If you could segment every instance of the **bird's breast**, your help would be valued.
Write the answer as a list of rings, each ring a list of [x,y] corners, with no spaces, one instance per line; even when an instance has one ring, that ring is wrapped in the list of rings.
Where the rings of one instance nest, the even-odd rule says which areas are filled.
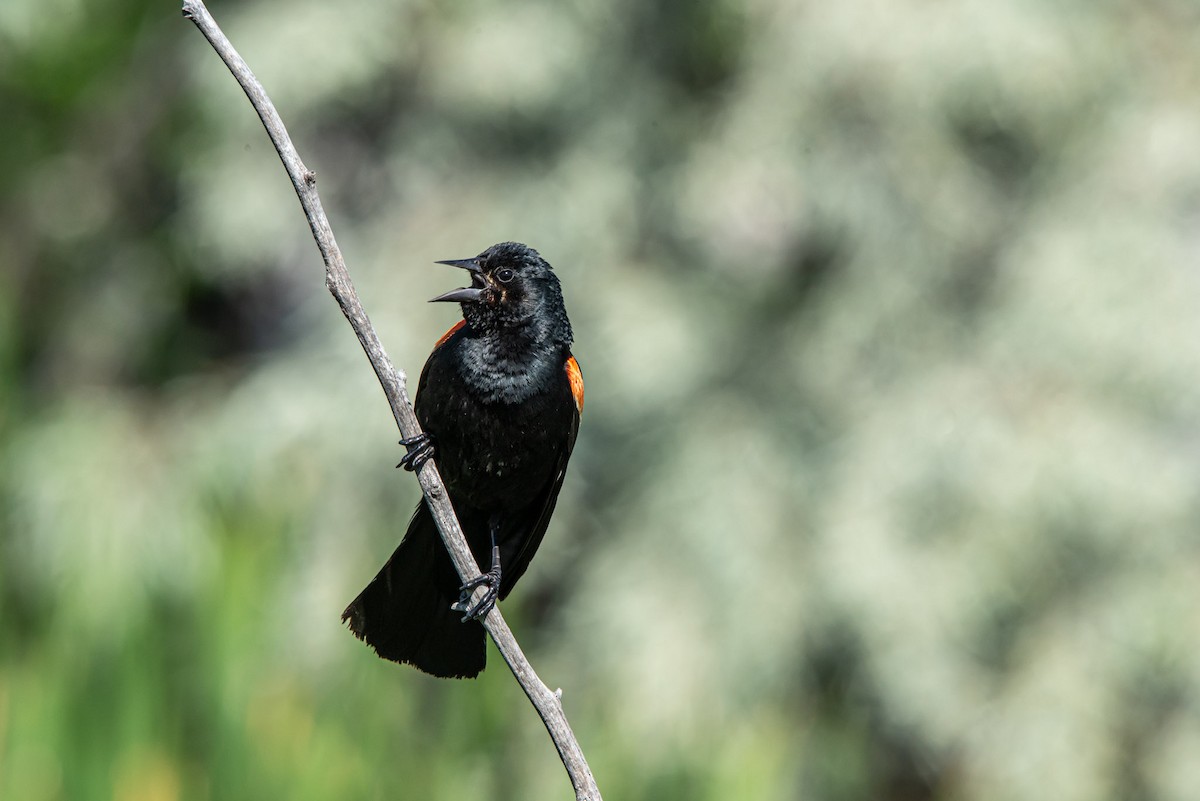
[[[564,432],[570,428],[571,397],[564,370],[545,372],[500,359],[489,361],[486,366],[459,361],[430,371],[417,399],[417,410],[423,426],[434,438],[436,463],[456,503],[466,502],[475,508],[494,511],[521,508],[530,502],[553,478],[564,443]]]

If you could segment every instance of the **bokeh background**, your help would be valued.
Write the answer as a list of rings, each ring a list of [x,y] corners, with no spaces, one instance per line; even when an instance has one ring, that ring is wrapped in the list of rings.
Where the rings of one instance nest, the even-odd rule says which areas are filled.
[[[545,681],[564,690],[566,709],[608,800],[1069,801],[1200,798],[1200,26],[1193,2],[790,2],[783,0],[213,2],[214,14],[271,92],[318,184],[363,299],[394,361],[414,375],[456,311],[424,300],[458,284],[434,259],[467,257],[500,240],[528,241],[555,265],[565,286],[588,390],[582,432],[553,525],[539,558],[504,610]],[[173,3],[134,0],[3,0],[0,24],[0,798],[16,801],[570,798],[570,786],[542,727],[497,656],[478,682],[442,682],[379,660],[340,626],[339,613],[391,553],[419,496],[415,481],[392,468],[401,452],[386,403],[352,333],[324,289],[321,263],[284,172],[235,81]]]

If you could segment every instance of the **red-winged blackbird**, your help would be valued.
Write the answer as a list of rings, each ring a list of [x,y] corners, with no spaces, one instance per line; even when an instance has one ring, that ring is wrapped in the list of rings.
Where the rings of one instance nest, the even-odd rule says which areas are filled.
[[[437,342],[421,374],[414,407],[425,435],[401,442],[409,448],[400,465],[415,471],[436,451],[437,464],[471,550],[479,564],[491,568],[472,584],[462,587],[425,502],[419,504],[400,545],[380,572],[344,612],[342,620],[383,658],[412,665],[437,677],[474,677],[485,667],[485,632],[478,620],[508,594],[527,568],[547,529],[577,434],[583,403],[583,378],[571,351],[572,333],[559,282],[548,263],[533,249],[518,243],[500,243],[471,259],[439,262],[468,270],[472,284],[432,299],[460,303],[464,318]],[[473,589],[485,584],[490,590],[480,603],[462,612]]]

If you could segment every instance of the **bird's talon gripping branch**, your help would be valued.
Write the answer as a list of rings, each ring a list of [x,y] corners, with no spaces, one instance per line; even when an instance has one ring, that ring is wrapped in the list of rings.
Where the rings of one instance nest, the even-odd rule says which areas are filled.
[[[495,605],[498,597],[501,580],[501,572],[499,548],[493,544],[492,553],[492,563],[489,570],[472,580],[467,582],[460,587],[460,597],[454,607],[458,611],[464,612],[463,622],[481,619],[487,615]],[[471,606],[471,596],[474,590],[481,586],[487,586],[487,591],[477,603]]]
[[[476,579],[464,585],[459,601],[454,606],[455,610],[464,612],[462,622],[483,619],[494,607],[498,596],[500,580],[499,572],[488,571]],[[484,585],[488,587],[487,591],[477,604],[470,605],[471,595],[474,589]]]
[[[423,432],[416,436],[399,440],[399,444],[404,445],[407,451],[396,467],[412,472],[417,472],[435,454],[432,439],[429,434]]]

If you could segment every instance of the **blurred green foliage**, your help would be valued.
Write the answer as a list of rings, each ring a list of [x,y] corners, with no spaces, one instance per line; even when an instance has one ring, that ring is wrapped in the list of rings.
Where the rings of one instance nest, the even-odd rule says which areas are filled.
[[[608,800],[739,799],[942,801],[1194,799],[1200,784],[1200,270],[1200,11],[1191,3],[778,2],[291,2],[213,2],[213,12],[271,92],[318,183],[363,298],[395,362],[414,374],[454,311],[422,302],[452,285],[433,259],[464,257],[507,238],[537,246],[562,275],[588,385],[587,413],[571,471],[543,552],[505,611],[544,679],[557,687]],[[338,613],[390,554],[418,497],[415,483],[391,469],[399,454],[387,407],[350,331],[323,290],[320,260],[271,146],[231,77],[173,5],[126,0],[0,3],[0,570],[0,798],[26,801],[569,797],[568,783],[540,725],[497,658],[479,682],[441,682],[378,660],[339,626]]]

